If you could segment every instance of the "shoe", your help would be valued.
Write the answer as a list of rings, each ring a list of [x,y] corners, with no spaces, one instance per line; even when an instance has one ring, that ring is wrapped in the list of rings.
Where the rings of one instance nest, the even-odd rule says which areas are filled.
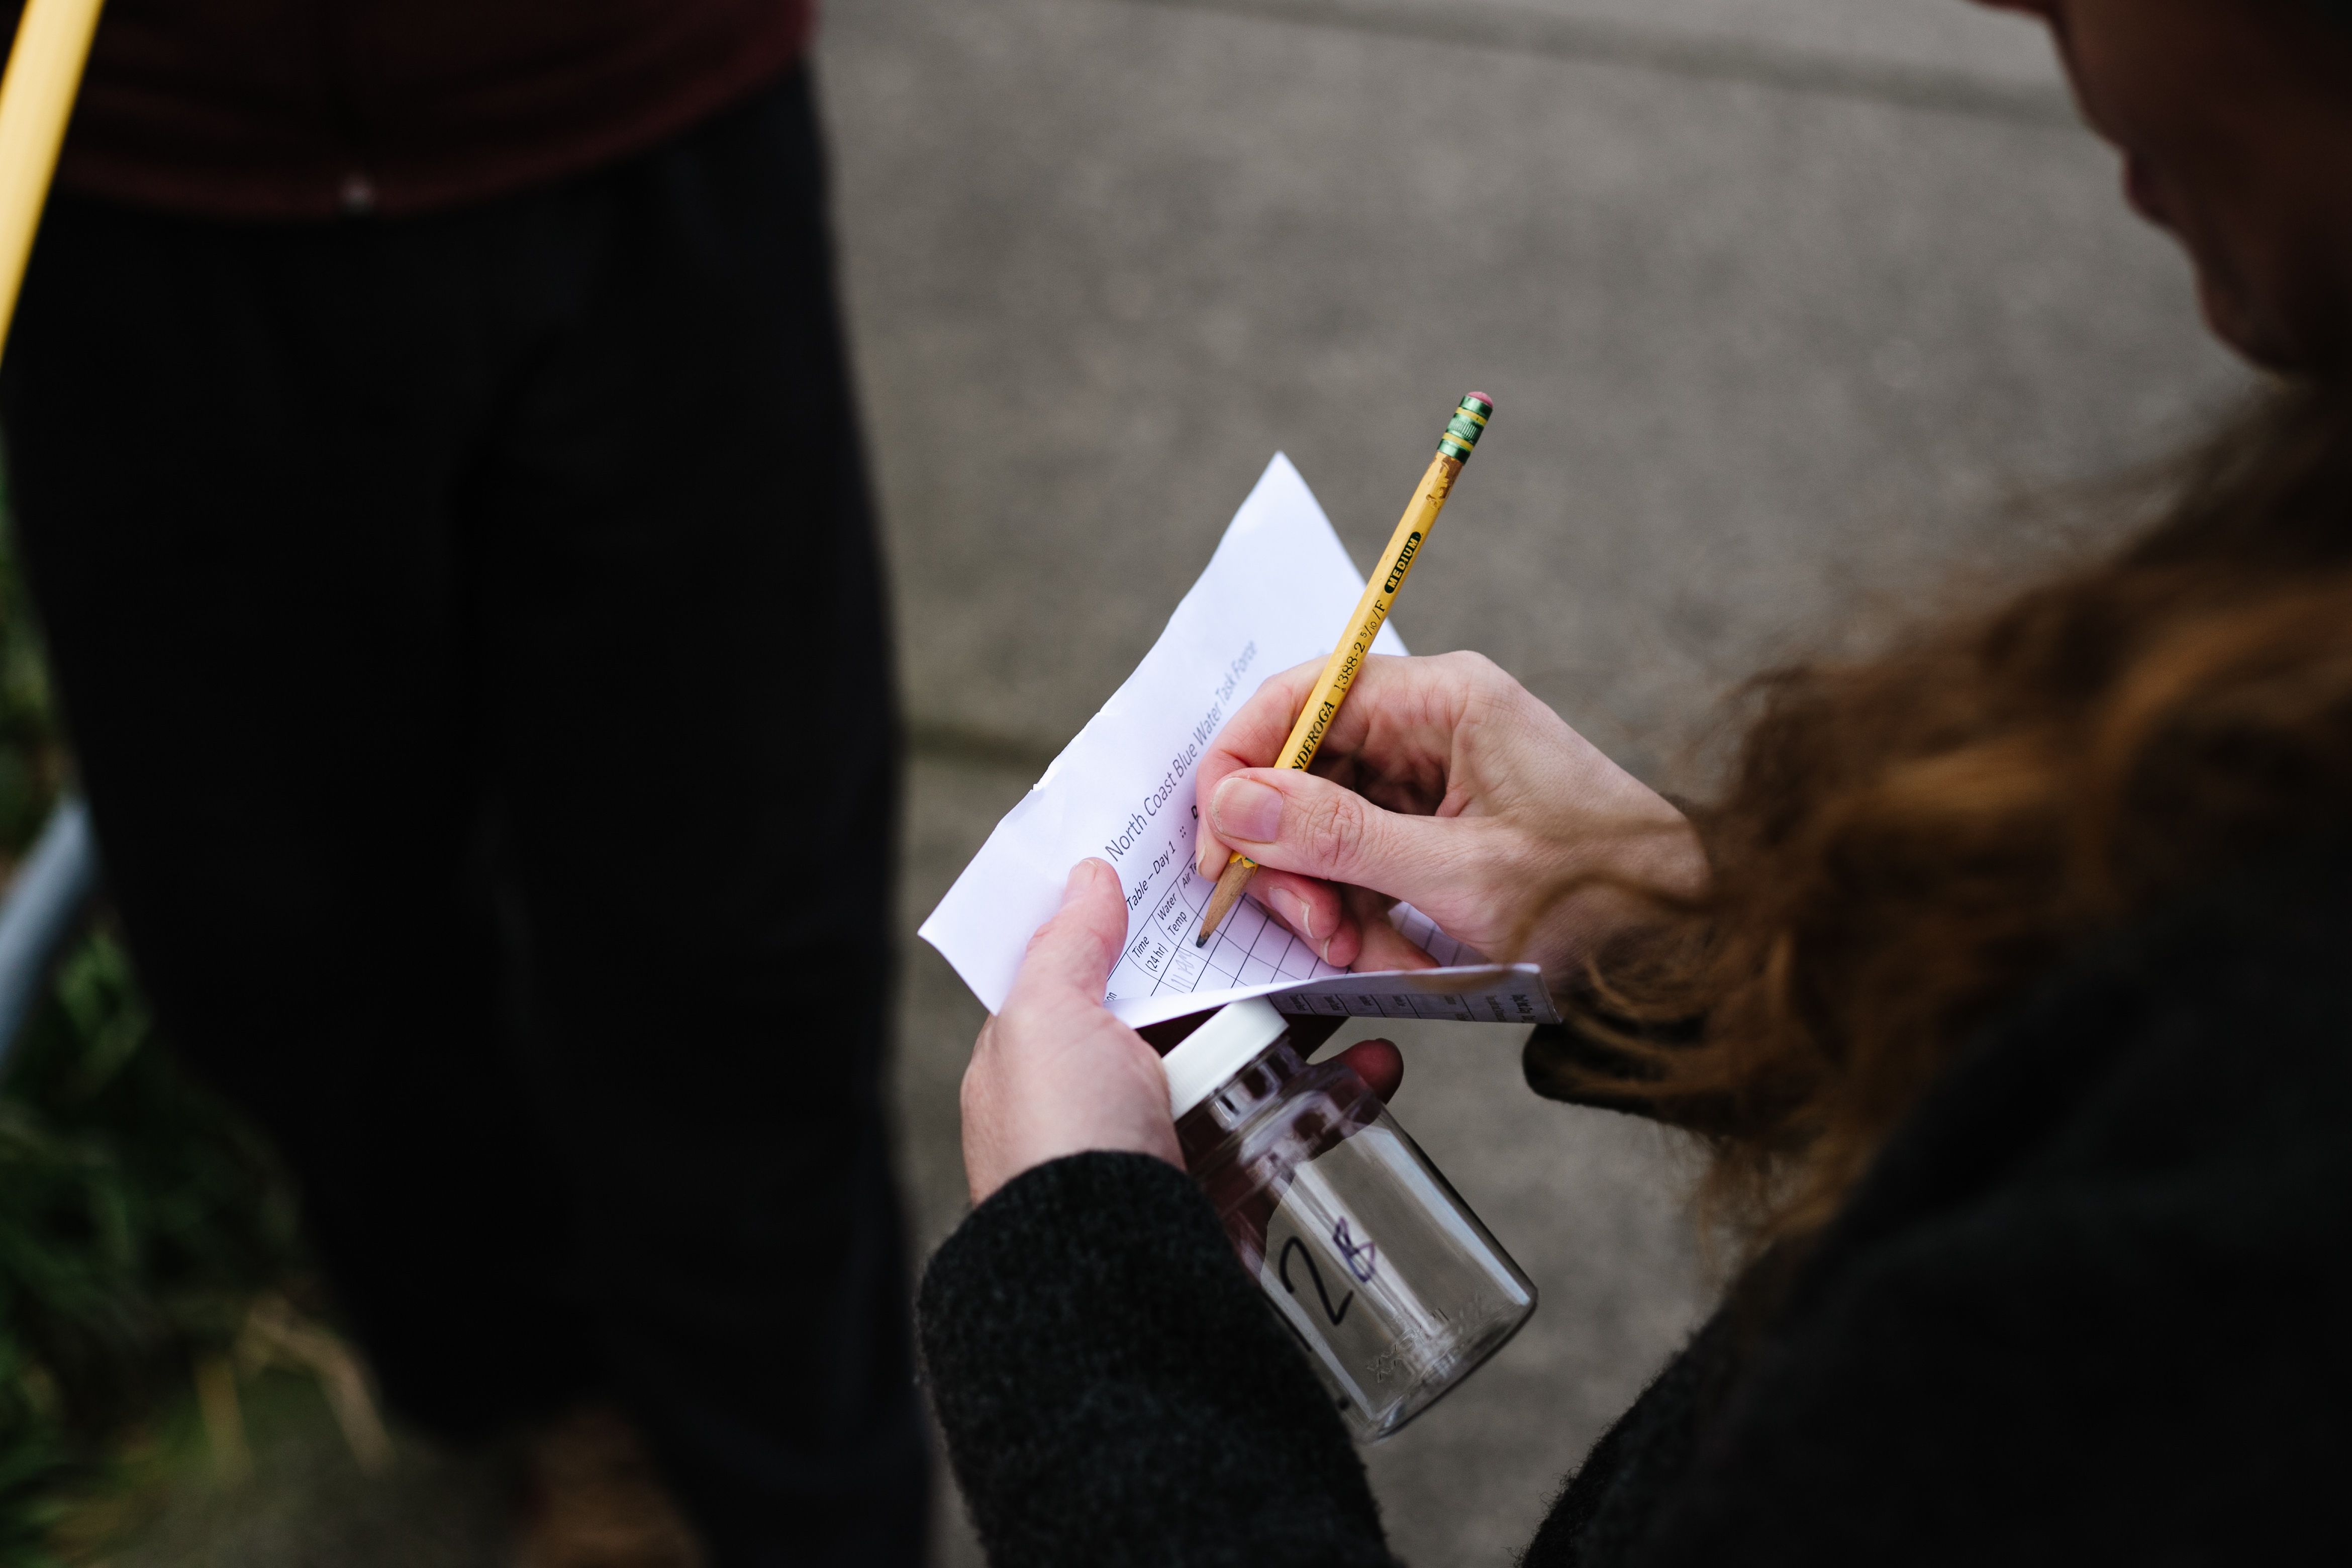
[[[704,1568],[705,1555],[632,1426],[614,1410],[593,1405],[577,1408],[537,1434],[528,1444],[524,1458],[525,1481],[517,1568]]]

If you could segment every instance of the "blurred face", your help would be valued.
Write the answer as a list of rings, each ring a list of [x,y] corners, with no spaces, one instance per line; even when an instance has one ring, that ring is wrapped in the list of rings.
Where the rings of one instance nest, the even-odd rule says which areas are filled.
[[[2137,212],[2178,237],[2195,262],[2206,320],[2218,336],[2257,363],[2280,370],[2352,370],[2352,32],[2327,24],[2300,0],[1983,0],[1996,7],[2034,14],[2049,24],[2086,120],[2124,154],[2126,195]]]

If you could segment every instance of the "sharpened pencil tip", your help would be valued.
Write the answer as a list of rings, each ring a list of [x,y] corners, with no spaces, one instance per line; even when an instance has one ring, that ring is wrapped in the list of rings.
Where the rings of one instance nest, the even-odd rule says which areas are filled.
[[[1204,947],[1209,936],[1205,931],[1196,937],[1195,948]]]

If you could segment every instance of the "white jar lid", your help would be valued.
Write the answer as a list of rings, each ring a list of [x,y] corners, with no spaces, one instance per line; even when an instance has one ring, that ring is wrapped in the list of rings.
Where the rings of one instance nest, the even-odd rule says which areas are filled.
[[[1286,1018],[1264,997],[1255,997],[1226,1005],[1161,1058],[1170,1087],[1171,1117],[1181,1119],[1252,1061],[1289,1027]]]

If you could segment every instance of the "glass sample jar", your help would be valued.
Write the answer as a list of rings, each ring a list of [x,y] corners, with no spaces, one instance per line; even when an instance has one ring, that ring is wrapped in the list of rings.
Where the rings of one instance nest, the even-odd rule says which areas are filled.
[[[1374,1443],[1392,1434],[1454,1386],[1511,1338],[1536,1309],[1536,1288],[1399,1125],[1362,1078],[1337,1061],[1307,1066],[1294,1047],[1284,1016],[1262,998],[1225,1005],[1162,1057],[1187,1168],[1210,1197],[1243,1263],[1302,1342],[1357,1440]]]

